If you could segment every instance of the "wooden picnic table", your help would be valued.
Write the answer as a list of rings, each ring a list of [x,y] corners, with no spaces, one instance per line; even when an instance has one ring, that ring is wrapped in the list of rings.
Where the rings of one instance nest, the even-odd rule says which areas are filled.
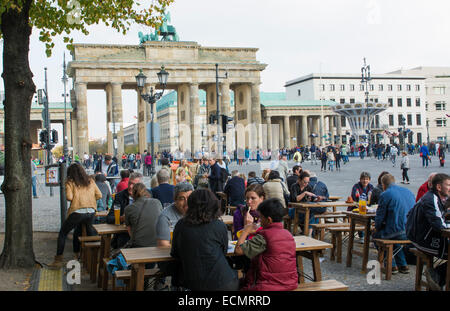
[[[443,229],[442,232],[442,236],[446,237],[448,240],[448,253],[447,266],[446,285],[446,291],[450,291],[450,229]]]
[[[343,211],[344,214],[348,215],[350,223],[350,230],[348,243],[347,256],[347,267],[351,267],[352,261],[352,254],[362,256],[362,272],[366,273],[369,252],[369,248],[371,232],[371,227],[372,221],[375,217],[377,213],[368,213],[364,215],[357,212],[347,211]],[[362,253],[353,249],[355,228],[356,224],[361,224],[364,228],[364,238],[363,251]]]
[[[106,266],[104,263],[104,259],[110,257],[111,240],[112,234],[129,232],[128,231],[125,225],[105,224],[94,224],[93,227],[101,237],[100,254],[99,266],[98,273],[98,287],[106,290],[108,285],[107,271]]]
[[[127,263],[132,265],[131,285],[130,288],[141,292],[144,288],[144,282],[145,264],[152,263],[172,261],[177,260],[170,255],[171,248],[155,247],[144,247],[142,248],[131,248],[121,249],[122,254]],[[332,247],[331,244],[305,236],[295,236],[294,239],[296,243],[297,265],[301,275],[299,279],[300,283],[304,283],[303,264],[303,257],[309,258],[312,262],[314,277],[315,281],[322,281],[319,256],[321,251]],[[228,252],[226,256],[235,256],[234,252]]]
[[[352,206],[357,207],[359,203],[347,203],[344,201],[335,201],[333,202],[300,202],[296,203],[292,202],[287,206],[295,208],[293,227],[293,233],[294,237],[297,233],[298,229],[298,213],[302,213],[305,214],[304,226],[304,230],[303,235],[309,235],[309,227],[310,209],[316,208],[331,207],[335,213],[337,207],[343,207],[348,206],[346,207]]]
[[[329,196],[329,200],[333,201],[337,201],[343,198],[340,196]]]

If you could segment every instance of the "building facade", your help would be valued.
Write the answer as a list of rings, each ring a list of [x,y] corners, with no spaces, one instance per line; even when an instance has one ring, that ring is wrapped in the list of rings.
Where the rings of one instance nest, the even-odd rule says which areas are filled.
[[[371,128],[374,132],[384,135],[382,142],[393,143],[395,138],[389,133],[398,133],[404,117],[406,127],[412,131],[406,140],[410,143],[421,143],[425,141],[427,136],[426,123],[426,79],[422,74],[412,75],[393,73],[387,74],[373,75],[369,85],[369,102],[379,103],[388,103],[388,108],[374,118]],[[365,85],[361,83],[361,76],[354,74],[318,74],[315,73],[289,81],[285,83],[287,100],[330,100],[341,104],[348,103],[366,102]],[[349,124],[342,124],[342,129],[346,132],[350,130]],[[345,122],[343,117],[340,122]]]

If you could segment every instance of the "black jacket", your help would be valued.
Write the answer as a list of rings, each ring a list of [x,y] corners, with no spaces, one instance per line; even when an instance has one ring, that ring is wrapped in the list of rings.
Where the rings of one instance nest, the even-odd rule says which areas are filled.
[[[413,209],[408,213],[406,227],[406,235],[418,249],[431,254],[440,258],[443,258],[446,250],[447,240],[441,236],[441,230],[445,228],[450,228],[450,224],[446,224],[444,216],[445,210],[442,202],[440,198],[437,194],[430,190],[416,203]]]
[[[221,172],[220,167],[216,162],[215,164],[211,166],[210,175],[208,176],[210,184],[210,188],[214,193],[223,190],[223,184],[220,178],[221,176]]]
[[[236,206],[239,204],[245,204],[245,184],[244,180],[240,177],[238,176],[234,176],[227,182],[224,189],[224,193],[226,193],[228,198],[228,201],[229,205]]]

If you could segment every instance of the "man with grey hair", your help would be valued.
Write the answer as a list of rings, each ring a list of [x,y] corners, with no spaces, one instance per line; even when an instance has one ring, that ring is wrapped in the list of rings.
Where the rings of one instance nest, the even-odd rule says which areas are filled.
[[[156,227],[157,239],[158,247],[171,247],[171,233],[179,219],[181,219],[186,213],[188,207],[187,202],[189,196],[194,190],[193,186],[189,183],[185,182],[181,182],[174,186],[174,197],[173,195],[174,202],[163,210],[158,219]]]
[[[173,203],[174,201],[174,186],[169,184],[170,176],[170,175],[167,169],[160,169],[156,175],[157,179],[159,185],[156,187],[151,189],[151,193],[153,198],[160,200],[161,203],[163,207],[165,207]]]

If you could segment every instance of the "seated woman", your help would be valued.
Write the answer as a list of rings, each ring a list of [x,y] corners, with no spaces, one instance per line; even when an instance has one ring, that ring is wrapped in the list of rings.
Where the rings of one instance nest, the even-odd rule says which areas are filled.
[[[225,256],[228,249],[228,237],[226,225],[219,219],[220,215],[220,209],[219,202],[214,193],[206,189],[201,189],[193,191],[188,200],[188,208],[185,216],[178,221],[174,229],[171,256],[178,259],[181,265],[181,272],[178,276],[177,284],[193,291],[231,291],[238,290],[239,284],[236,271],[231,268]]]
[[[372,184],[370,183],[371,177],[370,173],[366,172],[362,172],[360,176],[360,181],[354,185],[351,192],[351,196],[354,202],[358,202],[360,198],[365,200],[370,204],[372,193],[374,188]],[[348,207],[347,211],[351,211],[354,207]]]
[[[125,223],[127,227],[130,238],[127,247],[152,247],[157,246],[156,226],[158,218],[162,210],[162,206],[159,200],[150,198],[150,194],[147,190],[146,186],[142,183],[138,183],[133,186],[132,193],[133,203],[127,206],[124,211],[125,219]]]
[[[296,244],[293,237],[289,231],[283,229],[282,219],[284,214],[284,208],[278,199],[272,198],[261,203],[258,207],[261,219],[261,223],[262,229],[257,231],[259,226],[254,224],[246,225],[236,245],[235,254],[240,255],[244,255],[251,259],[251,263],[250,270],[246,273],[244,285],[242,290],[259,291],[287,291],[296,289],[298,285],[298,279],[296,259]],[[251,240],[246,241],[247,235],[257,233]]]
[[[245,225],[253,223],[257,223],[259,220],[259,214],[257,210],[258,205],[265,200],[266,196],[265,192],[262,185],[258,184],[253,184],[248,186],[245,192],[246,205],[238,205],[236,210],[233,215],[233,240],[237,240],[237,233],[244,228]]]
[[[267,199],[272,198],[278,198],[281,202],[283,206],[283,208],[287,208],[286,203],[289,199],[289,192],[285,185],[286,184],[281,181],[280,175],[278,171],[271,171],[266,182],[263,186],[264,191]]]

